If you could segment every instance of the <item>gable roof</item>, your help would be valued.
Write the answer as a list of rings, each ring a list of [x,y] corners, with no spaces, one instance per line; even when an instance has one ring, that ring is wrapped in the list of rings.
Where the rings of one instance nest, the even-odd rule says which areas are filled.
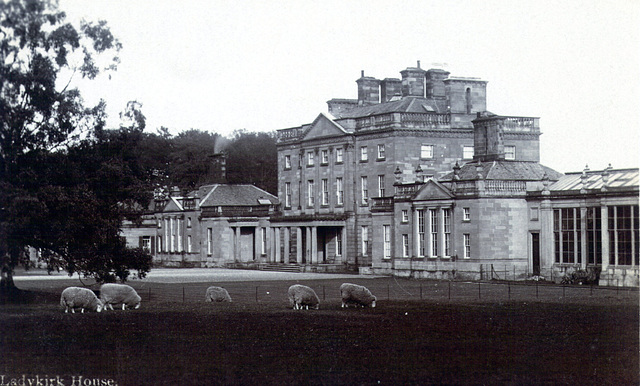
[[[167,212],[174,211],[183,211],[183,207],[179,200],[178,200],[174,197],[169,197],[169,199],[167,203],[163,209],[163,211]]]
[[[205,193],[200,203],[200,207],[207,206],[241,206],[274,205],[279,203],[277,197],[253,185],[243,185],[218,184],[214,185],[201,186],[200,190]]]
[[[454,196],[449,189],[437,181],[430,178],[425,183],[418,191],[414,196],[413,200],[417,201],[426,200],[446,200],[454,198]]]
[[[301,139],[306,140],[325,137],[328,137],[347,134],[347,131],[341,126],[326,115],[324,113],[320,113],[312,123],[305,128],[305,132],[302,134]]]

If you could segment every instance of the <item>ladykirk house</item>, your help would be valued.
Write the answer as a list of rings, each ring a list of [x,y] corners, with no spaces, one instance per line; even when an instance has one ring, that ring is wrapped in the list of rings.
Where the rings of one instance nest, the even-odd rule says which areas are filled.
[[[320,113],[311,123],[278,131],[278,199],[258,189],[233,195],[224,205],[205,206],[207,186],[182,198],[157,199],[152,221],[147,216],[148,227],[126,228],[130,243],[148,246],[158,264],[181,266],[253,266],[266,269],[288,269],[319,272],[358,270],[362,273],[387,274],[418,278],[471,279],[502,278],[521,281],[536,275],[554,281],[577,269],[597,276],[601,285],[639,286],[639,251],[638,169],[607,169],[563,174],[540,164],[540,118],[497,115],[486,110],[486,81],[477,78],[454,77],[442,69],[423,70],[419,63],[400,72],[401,78],[376,79],[362,74],[356,82],[358,99],[333,99],[328,102],[328,114]],[[171,244],[176,248],[173,254],[186,257],[171,258]],[[184,204],[186,197],[194,197],[193,204]],[[216,185],[218,189],[228,189],[230,185]]]

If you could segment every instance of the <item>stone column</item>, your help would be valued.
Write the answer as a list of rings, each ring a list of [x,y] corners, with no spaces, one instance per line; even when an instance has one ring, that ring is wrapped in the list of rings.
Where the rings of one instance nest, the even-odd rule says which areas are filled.
[[[347,257],[347,233],[346,226],[347,225],[343,226],[341,231],[342,233],[342,248],[341,252],[342,256],[342,263],[348,262]]]
[[[315,226],[311,227],[311,260],[312,264],[318,264],[318,257],[317,232],[317,228],[318,227]]]
[[[290,261],[290,240],[291,228],[289,227],[285,227],[284,230],[284,244],[283,253],[282,257],[280,261],[284,263],[289,263]]]
[[[276,227],[273,229],[274,239],[274,245],[273,262],[278,263],[276,262],[280,262],[281,258],[281,250],[280,231],[280,227]]]
[[[303,250],[302,239],[302,227],[296,227],[297,236],[296,243],[296,260],[298,264],[302,264],[302,254]]]
[[[311,265],[312,261],[311,252],[312,248],[311,241],[312,238],[311,233],[311,227],[305,227],[306,229],[306,242],[305,251],[306,263]]]
[[[240,231],[240,227],[235,227],[234,248],[234,262],[237,262],[241,260],[240,245],[240,235],[241,235]]]
[[[441,207],[439,207],[438,210],[438,256],[443,257],[445,256],[445,248],[444,225],[444,209]]]
[[[419,223],[419,210],[415,208],[413,208],[413,241],[414,239],[413,246],[413,253],[409,255],[415,257],[419,257],[420,255],[420,246]]]
[[[600,208],[601,212],[601,232],[602,258],[602,274],[604,274],[604,271],[608,269],[609,264],[610,248],[610,242],[608,225],[608,207],[603,203]]]
[[[437,251],[431,251],[432,245],[432,241],[431,226],[432,228],[431,219],[431,208],[425,208],[424,211],[425,233],[425,257],[432,257],[433,253],[437,254]]]

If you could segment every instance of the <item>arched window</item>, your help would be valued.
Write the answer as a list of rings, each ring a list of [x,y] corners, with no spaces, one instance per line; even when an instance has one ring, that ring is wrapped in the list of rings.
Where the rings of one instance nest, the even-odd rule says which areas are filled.
[[[472,108],[470,93],[471,91],[469,87],[468,89],[467,87],[465,96],[466,106],[466,112],[467,114],[471,114],[471,106]]]

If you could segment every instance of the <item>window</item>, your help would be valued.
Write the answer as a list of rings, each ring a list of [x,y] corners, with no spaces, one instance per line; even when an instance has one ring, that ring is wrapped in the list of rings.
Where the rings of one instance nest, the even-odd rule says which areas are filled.
[[[307,197],[307,204],[309,207],[313,207],[315,203],[314,200],[314,181],[312,180],[308,180]]]
[[[403,257],[409,257],[409,235],[407,234],[403,234],[402,237],[402,249]]]
[[[555,263],[581,263],[581,233],[580,208],[563,208],[561,209],[554,209],[554,237],[555,259]]]
[[[284,203],[286,208],[290,208],[291,206],[291,187],[290,182],[285,182],[285,203]]]
[[[162,252],[162,236],[157,236],[158,243],[157,244],[157,252],[160,253]]]
[[[329,157],[328,154],[328,150],[324,149],[326,150],[321,150],[321,164],[326,165],[328,164]]]
[[[342,177],[337,177],[336,180],[336,195],[337,195],[336,199],[337,205],[343,205],[344,200],[343,179]]]
[[[378,197],[385,197],[385,176],[383,175],[379,175],[378,178]]]
[[[378,144],[377,149],[377,159],[380,160],[384,160],[385,158],[385,145],[383,144]]]
[[[468,160],[473,159],[474,155],[474,146],[463,146],[463,159]]]
[[[284,169],[286,170],[291,169],[291,159],[290,155],[285,155],[284,160]]]
[[[314,154],[312,151],[307,153],[307,166],[314,166],[315,162],[314,158]]]
[[[143,236],[141,242],[142,240],[141,245],[142,249],[150,253],[152,252],[151,249],[151,237],[149,236]]]
[[[472,105],[471,102],[471,92],[470,88],[467,88],[465,93],[466,111],[467,114],[471,114]]]
[[[207,231],[207,253],[208,255],[212,255],[213,234],[213,230],[212,228],[208,228]]]
[[[451,210],[447,208],[448,209],[443,209],[443,214],[444,236],[444,256],[451,256],[450,243],[451,233],[451,229],[450,225],[451,221]]]
[[[425,255],[425,242],[426,238],[425,231],[426,233],[425,220],[425,210],[422,209],[417,211],[418,213],[418,256],[423,258]]]
[[[342,250],[343,246],[342,239],[342,233],[339,229],[336,234],[336,256],[342,256]]]
[[[336,157],[336,163],[342,163],[343,161],[343,148],[336,148],[336,153],[335,151]]]
[[[191,228],[192,226],[191,217],[188,217],[187,220],[187,228]]]
[[[162,227],[162,220],[158,220],[157,224],[157,228],[161,229]]]
[[[612,265],[639,265],[639,235],[638,206],[608,206],[608,213],[609,243],[609,263]]]
[[[193,236],[189,235],[187,237],[187,252],[190,253],[192,252],[192,237]]]
[[[367,146],[362,146],[360,149],[360,161],[363,162],[369,161],[368,160],[368,155]]]
[[[368,243],[369,245],[368,238],[368,226],[361,226],[361,230],[362,248],[362,255],[367,257],[368,253]]]
[[[361,176],[361,203],[365,206],[368,202],[368,180],[367,176]]]
[[[261,253],[262,255],[266,254],[267,246],[267,228],[263,227],[260,228],[261,238]]]
[[[470,221],[470,208],[463,208],[463,221]]]
[[[504,145],[505,155],[505,159],[508,160],[515,160],[516,158],[516,147],[511,145],[506,145],[505,147]]]
[[[531,207],[530,210],[530,220],[533,221],[538,221],[539,219],[539,212],[538,207]]]
[[[384,259],[390,259],[391,257],[391,230],[390,225],[383,225],[383,238],[384,248],[383,246],[384,254]]]
[[[403,223],[407,223],[409,221],[409,217],[408,210],[402,210],[402,220],[401,220]]]
[[[423,144],[422,146],[421,144],[421,149],[420,158],[423,159],[429,159],[433,158],[433,151],[434,146],[432,145],[427,145]]]
[[[600,207],[595,207],[593,208],[587,208],[586,220],[587,252],[587,264],[602,264],[602,224],[601,211]]]
[[[328,180],[326,179],[322,179],[321,182],[321,205],[325,205],[324,206],[328,205],[328,198],[329,194],[328,187]]]
[[[429,209],[431,224],[430,230],[431,234],[431,247],[430,256],[435,258],[438,254],[438,209]]]
[[[463,257],[466,259],[469,259],[471,255],[470,236],[470,234],[463,234],[464,255]]]

